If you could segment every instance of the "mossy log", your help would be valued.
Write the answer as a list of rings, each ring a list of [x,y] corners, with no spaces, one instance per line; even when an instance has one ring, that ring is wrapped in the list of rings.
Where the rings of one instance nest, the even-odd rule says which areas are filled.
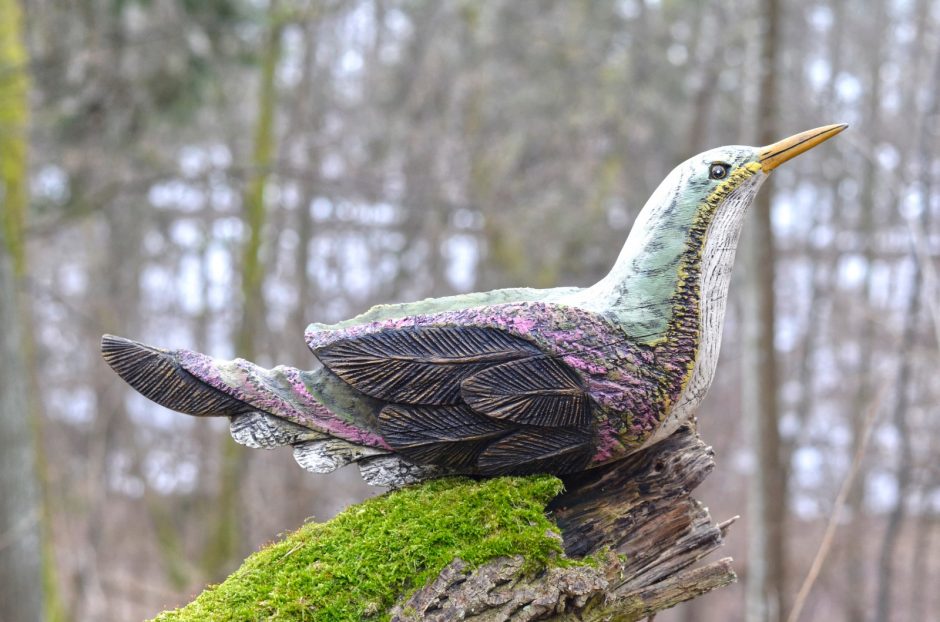
[[[714,468],[713,454],[691,427],[684,427],[667,440],[626,459],[564,480],[564,493],[558,480],[547,476],[504,478],[477,482],[465,479],[438,480],[392,492],[348,509],[327,523],[308,525],[254,555],[224,583],[207,590],[186,608],[160,615],[157,620],[336,620],[385,619],[409,621],[639,620],[736,580],[729,557],[699,567],[694,564],[721,546],[724,531],[732,521],[715,524],[704,506],[689,495]]]
[[[549,503],[547,510],[561,530],[566,555],[575,559],[607,550],[596,565],[549,569],[535,577],[519,579],[520,558],[494,560],[470,572],[459,559],[447,567],[435,581],[420,590],[392,612],[392,620],[448,621],[453,620],[640,620],[736,580],[729,557],[698,568],[690,566],[722,545],[724,531],[734,519],[714,525],[706,508],[689,495],[714,468],[713,454],[690,427],[684,427],[670,438],[628,459],[564,480],[566,492]]]

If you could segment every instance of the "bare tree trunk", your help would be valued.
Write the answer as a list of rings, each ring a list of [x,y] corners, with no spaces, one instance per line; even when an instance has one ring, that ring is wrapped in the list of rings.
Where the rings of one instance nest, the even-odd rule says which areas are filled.
[[[235,339],[236,353],[241,357],[255,360],[259,334],[264,332],[265,308],[262,288],[264,268],[261,258],[261,246],[266,217],[264,197],[272,163],[275,141],[274,121],[276,97],[276,69],[280,56],[283,19],[278,13],[278,0],[271,0],[268,12],[268,30],[262,55],[261,74],[259,84],[259,106],[252,161],[252,171],[244,199],[243,206],[248,233],[248,239],[243,250],[241,269],[242,277],[242,315]],[[225,438],[223,447],[219,489],[211,540],[206,551],[205,566],[210,577],[218,577],[226,566],[237,559],[240,540],[239,497],[241,474],[244,468],[245,453],[230,438]]]
[[[810,296],[806,307],[808,311],[800,354],[794,371],[800,391],[793,407],[800,430],[808,429],[805,425],[815,407],[816,393],[817,356],[822,348],[823,329],[831,312],[832,298],[828,294],[834,282],[839,255],[835,253],[824,254],[812,238],[812,233],[806,241],[804,253],[809,260],[809,274],[806,279],[810,286]],[[827,189],[829,206],[828,215],[824,209],[814,210],[811,231],[839,226],[839,219],[845,201],[839,191],[839,185],[845,175],[832,175]],[[845,1],[839,0],[833,2],[833,25],[830,33],[829,57],[833,75],[838,75],[843,66],[843,35],[845,27]],[[783,440],[782,463],[788,482],[791,472],[791,459],[799,444],[805,440],[799,433]],[[834,102],[836,90],[835,81],[831,81],[821,99],[825,102]],[[830,110],[823,110],[823,115],[836,114]]]
[[[297,304],[292,316],[293,329],[301,333],[309,320],[315,292],[315,283],[308,277],[308,268],[311,258],[310,246],[315,233],[310,204],[321,194],[321,155],[315,132],[300,139],[305,159],[303,163],[305,171],[300,186],[301,201],[294,223],[299,239],[294,258],[294,276],[297,288]],[[322,111],[319,103],[327,97],[326,89],[319,84],[329,78],[318,70],[317,57],[319,25],[316,21],[305,25],[304,55],[301,64],[301,76],[291,108],[291,118],[301,127],[310,127],[322,131]],[[309,351],[304,343],[298,343],[297,355],[309,356]]]
[[[27,373],[21,353],[22,334],[18,319],[16,282],[5,232],[0,231],[0,318],[3,328],[0,332],[0,358],[3,362],[3,371],[0,375],[0,619],[9,622],[41,620],[42,614],[40,526],[40,502],[35,468],[34,437],[28,421],[27,388]],[[0,205],[5,209],[9,206],[5,200]]]
[[[912,564],[912,581],[910,595],[910,612],[907,619],[911,622],[920,622],[927,619],[928,605],[927,607],[928,590],[927,586],[931,585],[931,570],[929,562],[931,558],[931,549],[933,544],[934,516],[930,508],[922,504],[917,520],[914,541],[914,558]]]
[[[874,294],[873,267],[875,259],[875,196],[878,180],[875,161],[869,157],[865,162],[861,188],[862,216],[860,235],[864,245],[865,269],[865,299],[861,311],[866,314],[864,328],[860,331],[858,379],[859,383],[851,413],[863,412],[872,399],[872,364],[876,328],[871,320],[875,317],[873,306]],[[856,594],[866,594],[865,551],[859,543],[864,542],[864,528],[866,467],[863,462],[847,500],[847,514],[849,522],[845,529],[846,553],[846,585]],[[865,114],[867,119],[866,135],[873,143],[879,139],[880,115],[881,68],[882,57],[880,53],[887,30],[884,26],[884,2],[876,0],[872,14],[879,16],[870,23],[879,30],[871,34],[872,48],[870,82]],[[870,604],[865,597],[851,596],[847,599],[847,622],[862,622],[866,619]],[[856,450],[861,440],[863,423],[857,415],[851,418],[852,452]]]
[[[721,4],[710,6],[702,3],[696,5],[698,12],[694,21],[696,27],[694,42],[691,48],[694,52],[694,57],[700,60],[695,75],[698,82],[693,93],[689,128],[685,153],[695,153],[706,148],[706,138],[711,125],[713,104],[718,91],[714,87],[717,81],[722,65],[718,60],[723,48],[720,41],[714,35],[715,30],[720,29],[726,14]]]
[[[742,247],[745,272],[742,311],[743,336],[742,409],[748,419],[749,445],[756,458],[749,491],[748,520],[748,563],[746,619],[750,622],[773,622],[780,619],[783,610],[784,576],[784,531],[787,511],[785,471],[780,463],[781,443],[778,427],[778,411],[776,387],[777,370],[774,344],[775,310],[774,286],[775,256],[771,219],[772,187],[764,190],[753,206]],[[769,144],[776,140],[778,39],[780,33],[781,9],[778,0],[763,0],[761,21],[761,71],[757,107],[757,123],[759,144]]]
[[[894,580],[893,558],[906,514],[907,497],[913,476],[913,452],[908,414],[913,387],[912,378],[914,374],[912,356],[917,337],[917,326],[923,300],[923,283],[922,276],[925,269],[915,247],[916,241],[912,240],[911,252],[915,267],[910,284],[911,289],[904,316],[904,330],[899,354],[900,366],[896,386],[896,399],[893,409],[893,423],[900,441],[896,479],[897,493],[881,545],[878,563],[878,584],[875,621],[889,621],[892,610],[892,592]],[[940,84],[940,55],[935,62],[933,81],[928,103],[922,117],[921,130],[918,136],[918,159],[921,164],[919,191],[923,201],[920,226],[922,231],[930,231],[930,201],[933,171],[930,165],[932,158],[926,138],[929,119],[935,118],[940,108],[940,100],[935,91]]]
[[[0,0],[0,217],[0,342],[0,360],[4,364],[0,377],[0,619],[9,622],[33,622],[43,618],[42,545],[41,541],[43,514],[37,471],[37,423],[30,420],[35,411],[29,407],[29,355],[24,351],[27,338],[20,307],[24,304],[22,288],[26,265],[23,233],[27,202],[27,57],[21,39],[21,13],[15,0]]]
[[[893,416],[893,423],[899,438],[898,464],[896,478],[896,501],[889,516],[878,559],[878,584],[874,621],[885,622],[891,619],[894,575],[893,559],[899,536],[906,514],[906,504],[913,472],[911,435],[907,417],[910,400],[912,368],[910,353],[915,345],[917,321],[921,304],[921,289],[920,280],[922,269],[918,261],[911,283],[912,292],[907,306],[904,333],[900,352],[901,364],[896,385],[896,400],[892,410]]]

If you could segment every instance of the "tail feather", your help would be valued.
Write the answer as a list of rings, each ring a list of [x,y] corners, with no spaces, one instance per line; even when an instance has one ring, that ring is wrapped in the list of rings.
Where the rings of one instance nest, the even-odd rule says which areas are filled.
[[[366,483],[375,486],[385,486],[396,488],[409,484],[447,475],[447,470],[440,467],[429,465],[420,465],[409,462],[401,457],[393,454],[389,454],[358,461],[360,473]]]
[[[257,449],[272,449],[276,447],[292,447],[295,461],[303,468],[314,473],[328,473],[352,463],[357,464],[365,482],[375,486],[399,486],[420,480],[437,473],[438,469],[414,465],[391,453],[388,449],[375,446],[375,440],[365,436],[373,445],[361,444],[335,436],[325,429],[313,429],[258,408],[265,399],[254,396],[258,404],[251,404],[210,385],[203,379],[187,370],[181,363],[181,353],[154,347],[112,335],[104,335],[101,339],[101,354],[115,372],[141,394],[160,405],[186,414],[198,416],[227,416],[232,419],[228,430],[237,443]],[[283,401],[283,390],[279,391],[280,384],[267,378],[259,367],[253,385],[273,399],[279,392]],[[309,418],[310,423],[324,423],[322,413],[320,418]],[[325,420],[326,424],[336,427],[333,421]],[[279,404],[276,398],[268,403]],[[354,436],[346,430],[346,436]]]
[[[254,448],[269,449],[285,446],[292,447],[294,458],[298,465],[308,471],[321,474],[329,473],[353,463],[357,465],[365,482],[370,485],[397,487],[446,474],[442,468],[416,465],[383,449],[360,445],[305,428],[294,423],[260,411],[254,411],[249,413],[232,417],[230,431],[234,439],[241,444]]]
[[[155,348],[127,339],[111,335],[103,335],[101,342],[101,352],[106,363],[133,388],[149,399],[170,409],[196,416],[235,416],[255,410],[249,405],[207,385],[183,369],[171,351]]]
[[[293,449],[293,455],[298,465],[306,470],[317,473],[328,473],[348,464],[370,457],[387,454],[386,450],[354,444],[302,426],[261,411],[254,411],[249,413],[232,417],[230,425],[230,433],[237,442],[252,448],[267,449],[288,446]]]
[[[259,449],[268,449],[311,441],[326,440],[329,436],[324,434],[260,411],[252,412],[232,417],[230,425],[230,433],[235,441],[250,448]]]
[[[329,438],[321,440],[301,442],[293,445],[293,454],[296,462],[306,470],[317,473],[328,473],[347,465],[376,455],[387,455],[388,451],[380,449],[358,445],[337,438]]]

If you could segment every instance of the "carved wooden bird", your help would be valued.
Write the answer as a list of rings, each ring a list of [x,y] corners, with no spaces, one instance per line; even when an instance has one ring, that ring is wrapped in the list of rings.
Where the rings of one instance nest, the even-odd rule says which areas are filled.
[[[728,146],[704,152],[679,165],[664,180],[641,211],[612,271],[592,287],[544,289],[515,288],[375,307],[360,316],[334,325],[310,324],[305,338],[320,364],[308,372],[283,365],[267,370],[245,360],[223,361],[193,351],[159,349],[114,336],[104,335],[101,346],[104,359],[132,387],[159,404],[195,416],[230,416],[232,437],[250,447],[292,446],[298,463],[313,472],[328,472],[355,461],[369,484],[397,485],[446,474],[494,476],[504,474],[571,473],[615,460],[667,437],[692,415],[711,383],[715,369],[731,271],[745,213],[766,176],[780,164],[838,134],[847,126],[839,123],[806,131],[763,148]]]

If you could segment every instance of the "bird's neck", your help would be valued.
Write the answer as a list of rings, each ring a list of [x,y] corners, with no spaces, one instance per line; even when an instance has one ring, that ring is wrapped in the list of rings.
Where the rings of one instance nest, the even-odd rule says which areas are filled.
[[[704,200],[701,189],[685,178],[681,169],[674,171],[657,189],[641,212],[611,272],[589,291],[636,342],[685,350],[693,357],[700,337],[700,328],[720,334],[731,270],[745,211],[764,177],[758,165],[752,164],[740,168]]]
[[[668,418],[656,433],[667,436],[692,415],[710,387],[717,364],[721,341],[722,329],[734,259],[746,212],[766,176],[755,163],[750,174],[718,204],[706,225],[693,225],[692,237],[697,251],[691,252],[680,269],[685,275],[680,281],[673,297],[672,316],[666,335],[657,346],[657,358],[668,367],[672,364],[678,373],[672,376],[669,388],[673,401]]]

